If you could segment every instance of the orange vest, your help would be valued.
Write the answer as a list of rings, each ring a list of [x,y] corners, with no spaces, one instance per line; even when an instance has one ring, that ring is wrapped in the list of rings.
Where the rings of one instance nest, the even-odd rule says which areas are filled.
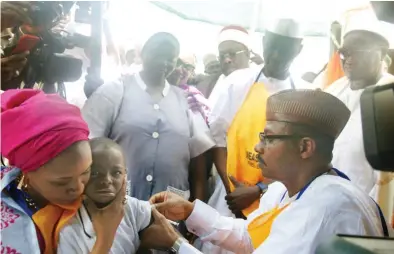
[[[259,143],[259,133],[264,130],[266,122],[266,103],[269,96],[264,84],[255,82],[249,90],[248,94],[241,107],[236,114],[234,119],[231,124],[227,136],[227,174],[233,176],[239,181],[249,186],[253,186],[260,182],[264,179],[261,170],[258,165],[257,153],[254,150],[255,145]],[[257,200],[249,207],[242,211],[245,216],[247,216],[259,207],[259,200]],[[232,192],[234,187],[230,180],[230,186]]]
[[[269,236],[272,225],[277,216],[287,207],[290,203],[289,203],[280,208],[277,206],[273,209],[257,217],[252,221],[249,223],[248,228],[248,232],[254,248],[257,249],[266,239]]]

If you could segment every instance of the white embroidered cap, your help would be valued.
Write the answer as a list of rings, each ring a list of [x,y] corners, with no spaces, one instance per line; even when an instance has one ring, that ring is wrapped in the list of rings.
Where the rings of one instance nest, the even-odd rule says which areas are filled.
[[[240,26],[232,25],[223,28],[219,34],[218,43],[219,44],[225,41],[234,41],[240,43],[244,45],[248,48],[250,48],[250,38],[249,34],[247,30]]]

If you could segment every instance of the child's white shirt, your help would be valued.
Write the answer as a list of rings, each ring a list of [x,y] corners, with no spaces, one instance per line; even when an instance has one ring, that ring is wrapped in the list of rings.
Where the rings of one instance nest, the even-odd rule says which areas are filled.
[[[138,233],[149,225],[151,218],[151,206],[148,201],[143,201],[127,196],[127,203],[125,206],[125,215],[118,228],[116,233],[112,247],[109,253],[114,254],[126,254],[135,253],[139,247],[140,241]],[[93,225],[85,207],[83,205],[74,217],[61,231],[60,234],[57,254],[68,254],[72,253],[85,254],[89,254],[93,248],[96,240],[96,235],[94,231]]]

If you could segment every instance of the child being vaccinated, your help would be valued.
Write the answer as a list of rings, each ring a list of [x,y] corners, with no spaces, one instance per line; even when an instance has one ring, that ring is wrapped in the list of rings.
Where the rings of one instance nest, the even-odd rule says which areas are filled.
[[[73,253],[87,254],[92,252],[96,241],[96,235],[94,226],[92,219],[99,210],[108,206],[114,201],[125,186],[126,169],[125,162],[121,147],[112,140],[105,138],[95,138],[90,141],[93,163],[91,167],[91,177],[85,189],[85,194],[88,198],[83,203],[77,214],[71,220],[61,231],[58,246],[58,253],[66,254]],[[152,213],[151,205],[146,201],[141,201],[128,196],[123,194],[124,214],[116,231],[110,253],[136,253],[140,244],[140,240],[139,233],[150,225],[151,221]],[[87,202],[93,203],[96,206],[93,210]]]

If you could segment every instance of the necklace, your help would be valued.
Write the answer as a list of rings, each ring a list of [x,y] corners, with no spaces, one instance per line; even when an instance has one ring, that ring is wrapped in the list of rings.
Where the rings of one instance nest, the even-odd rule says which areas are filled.
[[[22,183],[21,185],[22,187],[20,191],[21,195],[22,193],[23,198],[26,203],[28,207],[31,211],[36,212],[38,209],[38,207],[35,202],[28,194],[27,189],[27,185]],[[23,180],[23,176],[21,173],[15,180],[17,185],[19,185]]]

